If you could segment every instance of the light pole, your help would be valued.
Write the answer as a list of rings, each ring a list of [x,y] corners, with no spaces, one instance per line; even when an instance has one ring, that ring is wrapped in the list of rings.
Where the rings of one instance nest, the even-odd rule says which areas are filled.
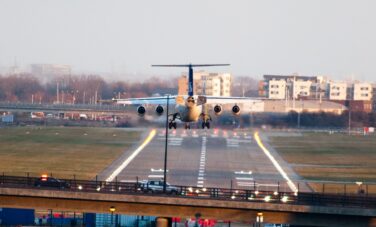
[[[109,210],[110,210],[111,214],[111,226],[113,226],[113,214],[116,210],[117,209],[113,206],[111,206]]]
[[[362,186],[363,182],[355,182],[358,186],[358,194],[363,194]]]
[[[261,227],[263,222],[263,213],[262,212],[258,212],[257,215],[256,219],[257,225],[259,227]]]
[[[167,175],[167,159],[168,141],[168,128],[169,124],[168,120],[169,114],[169,101],[170,95],[167,95],[166,106],[166,123],[165,128],[166,132],[165,139],[165,146],[164,163],[164,180],[163,189],[163,193],[166,193]]]
[[[351,135],[351,111],[349,106],[348,115],[348,134]]]

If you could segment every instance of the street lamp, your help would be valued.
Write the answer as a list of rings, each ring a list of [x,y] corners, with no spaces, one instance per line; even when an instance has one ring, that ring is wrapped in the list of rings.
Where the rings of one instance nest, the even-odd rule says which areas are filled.
[[[263,213],[262,212],[258,212],[257,215],[256,219],[257,225],[257,226],[261,226],[263,222]]]
[[[363,194],[362,186],[363,182],[357,181],[359,182],[355,182],[358,186],[358,194]]]
[[[168,128],[169,120],[168,122],[169,112],[169,101],[170,95],[167,95],[166,106],[166,123],[165,128],[166,132],[165,139],[165,146],[164,163],[164,180],[163,189],[163,193],[166,193],[166,189],[167,179],[166,181],[167,175],[167,158],[168,140]]]
[[[111,213],[111,227],[113,224],[113,214],[116,210],[117,209],[113,206],[112,205],[109,209]]]

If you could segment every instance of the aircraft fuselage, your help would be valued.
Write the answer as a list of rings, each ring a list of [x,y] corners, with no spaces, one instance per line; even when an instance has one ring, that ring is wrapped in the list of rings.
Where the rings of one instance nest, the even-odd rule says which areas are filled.
[[[179,104],[175,107],[180,116],[180,120],[184,122],[197,122],[202,112],[202,110],[201,106],[198,106],[194,104],[192,105],[183,105]]]

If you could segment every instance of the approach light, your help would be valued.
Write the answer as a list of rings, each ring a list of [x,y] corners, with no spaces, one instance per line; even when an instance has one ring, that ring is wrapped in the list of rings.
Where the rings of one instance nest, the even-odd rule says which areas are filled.
[[[208,190],[205,188],[203,188],[202,191],[205,192]]]
[[[253,193],[256,195],[260,194],[259,193],[259,191],[257,190]]]
[[[233,196],[232,194],[231,199],[235,199],[236,198],[234,194]]]
[[[81,190],[83,189],[82,185],[78,185],[78,189]]]
[[[264,201],[267,202],[269,202],[271,200],[271,196],[269,195],[268,195],[264,197]]]
[[[277,196],[279,193],[276,191],[274,191],[273,195]]]
[[[192,193],[193,192],[193,188],[191,186],[190,188],[189,186],[188,191]]]
[[[196,192],[198,194],[200,192],[199,189],[196,189],[195,193]]]
[[[100,185],[99,188],[98,186],[96,190],[98,191],[102,190],[101,189]]]
[[[294,194],[294,196],[298,196],[298,191],[295,191]]]

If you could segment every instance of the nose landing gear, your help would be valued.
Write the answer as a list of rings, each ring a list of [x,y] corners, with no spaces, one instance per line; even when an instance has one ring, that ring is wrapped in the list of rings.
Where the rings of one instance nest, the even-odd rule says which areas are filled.
[[[205,127],[208,129],[210,129],[210,122],[208,121],[203,121],[202,124],[202,129],[205,129]]]
[[[210,121],[212,120],[210,116],[210,115],[203,113],[201,113],[202,125],[201,123],[202,129],[205,129],[205,127],[208,129],[210,129]]]

